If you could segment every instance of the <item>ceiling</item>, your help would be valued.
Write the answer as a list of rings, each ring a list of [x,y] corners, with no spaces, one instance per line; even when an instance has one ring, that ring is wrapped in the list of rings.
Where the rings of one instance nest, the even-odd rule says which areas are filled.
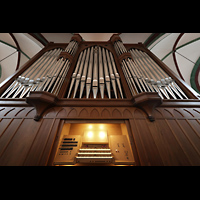
[[[200,92],[200,33],[120,33],[120,36],[124,44],[125,43],[136,43],[140,42],[144,43],[149,50],[150,50],[189,85],[193,87],[199,94]],[[38,52],[46,45],[50,42],[61,43],[68,43],[73,35],[75,33],[0,33],[0,83],[4,80],[11,75]],[[108,41],[113,33],[79,33],[85,41]]]

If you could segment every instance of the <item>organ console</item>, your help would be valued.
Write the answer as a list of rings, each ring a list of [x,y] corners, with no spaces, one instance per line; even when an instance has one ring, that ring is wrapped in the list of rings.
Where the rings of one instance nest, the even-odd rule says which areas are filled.
[[[114,34],[108,42],[91,41],[93,42],[82,41],[80,34],[74,34],[69,43],[50,43],[15,73],[0,85],[0,165],[114,165],[200,165],[200,105],[199,101],[200,95],[183,81],[141,43],[135,44],[124,44],[118,34]],[[96,125],[101,124],[106,128],[102,129]],[[96,128],[90,131],[89,124]]]
[[[135,162],[128,138],[127,130],[124,124],[106,125],[108,124],[87,124],[84,128],[84,125],[80,124],[78,128],[75,124],[72,126],[77,128],[70,128],[67,132],[64,126],[62,132],[63,136],[59,143],[56,155],[54,159],[54,165],[70,165],[101,164],[114,165],[112,166],[119,165],[135,165]],[[80,129],[77,136],[72,131],[73,129],[78,130],[76,129],[81,128],[85,130],[83,134]],[[111,131],[111,126],[115,126],[115,129],[119,129],[116,132]],[[93,128],[91,129],[91,125]]]

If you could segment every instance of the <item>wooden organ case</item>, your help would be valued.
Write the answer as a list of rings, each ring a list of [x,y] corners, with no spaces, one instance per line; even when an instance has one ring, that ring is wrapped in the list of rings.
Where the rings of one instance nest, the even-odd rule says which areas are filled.
[[[0,165],[29,166],[64,165],[128,165],[145,166],[200,165],[200,95],[185,83],[141,43],[135,44],[124,44],[118,35],[114,33],[108,42],[84,42],[79,34],[74,34],[69,43],[50,43],[31,59],[19,70],[1,84],[0,91]]]

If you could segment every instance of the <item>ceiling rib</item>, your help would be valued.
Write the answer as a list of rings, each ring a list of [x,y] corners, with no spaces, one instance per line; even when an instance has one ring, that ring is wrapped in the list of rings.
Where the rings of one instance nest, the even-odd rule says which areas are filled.
[[[199,57],[192,70],[190,78],[190,83],[192,87],[196,92],[200,93],[200,87],[198,81],[198,76],[200,69],[200,57]]]
[[[18,58],[17,63],[16,70],[18,70],[20,63],[21,53],[21,49],[18,42],[15,37],[12,33],[9,33],[12,38],[14,41],[17,47],[18,54]]]
[[[154,42],[164,34],[166,33],[153,33],[145,40],[144,44],[147,48]]]
[[[1,40],[0,41],[0,42],[9,46],[15,49],[16,49],[18,48],[8,43]],[[29,60],[31,58],[21,50],[20,51],[21,53],[25,55]]]
[[[173,58],[175,66],[179,75],[181,78],[181,79],[185,81],[180,71],[180,69],[177,62],[175,53],[176,51],[176,47],[179,41],[184,34],[185,33],[181,33],[176,40],[173,46],[172,51]]]
[[[40,33],[27,33],[30,35],[40,42],[42,44],[45,46],[50,42]]]

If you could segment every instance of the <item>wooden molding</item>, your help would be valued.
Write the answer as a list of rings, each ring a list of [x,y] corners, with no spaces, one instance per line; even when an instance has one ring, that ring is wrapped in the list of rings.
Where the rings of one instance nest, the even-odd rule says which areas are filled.
[[[67,52],[61,52],[60,55],[59,55],[57,60],[58,60],[63,57],[64,61],[66,59],[70,59],[69,60],[71,64],[73,60],[73,56]]]
[[[122,54],[118,57],[120,64],[122,61],[122,60],[126,59],[127,61],[128,58],[132,59],[132,57],[130,52],[127,52]]]
[[[79,44],[82,40],[82,36],[81,38],[80,34],[74,34],[70,41],[74,40],[78,42]]]
[[[121,41],[122,43],[121,37],[120,39],[119,34],[113,34],[110,39],[111,42],[114,46],[115,41]]]

